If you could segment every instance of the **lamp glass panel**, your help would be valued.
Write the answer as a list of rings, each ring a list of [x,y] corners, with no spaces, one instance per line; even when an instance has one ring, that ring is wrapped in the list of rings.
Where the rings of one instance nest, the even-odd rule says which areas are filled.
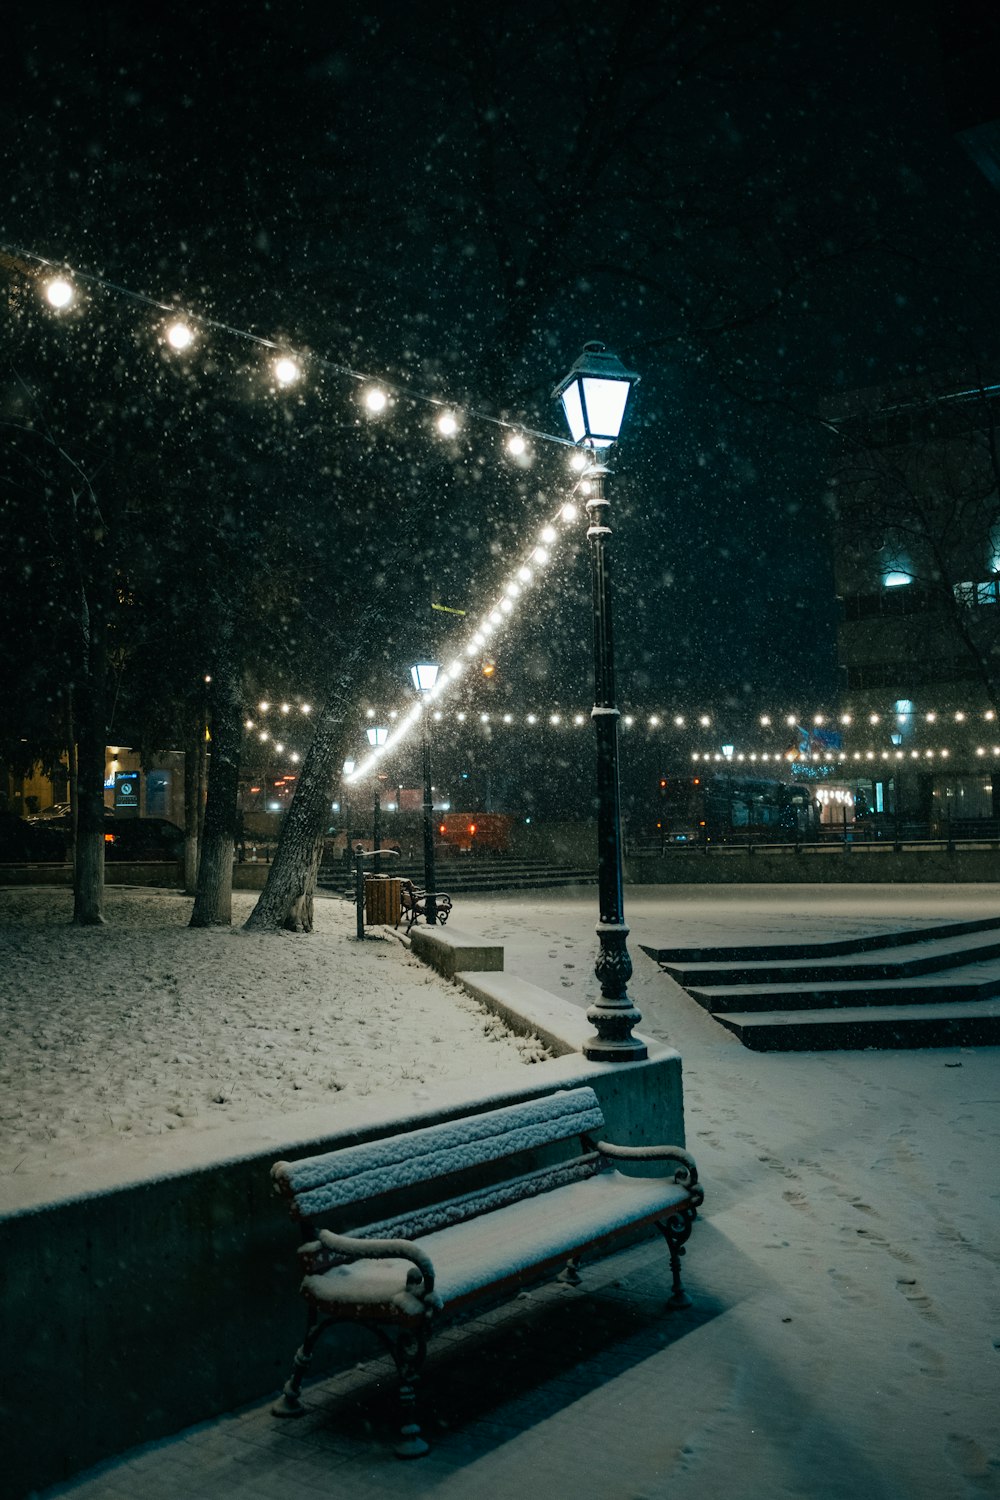
[[[434,687],[440,669],[438,663],[420,663],[411,667],[411,677],[415,688],[418,692],[425,693],[432,691]]]
[[[584,377],[582,381],[588,422],[588,435],[597,444],[610,444],[616,440],[620,432],[630,388],[628,381],[606,379],[594,377]]]
[[[573,380],[562,393],[561,397],[567,422],[574,442],[579,442],[585,436],[586,428],[580,394],[578,380]]]

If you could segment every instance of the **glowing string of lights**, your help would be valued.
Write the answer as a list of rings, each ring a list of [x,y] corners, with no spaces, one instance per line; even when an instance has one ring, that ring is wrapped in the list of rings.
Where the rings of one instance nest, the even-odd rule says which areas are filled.
[[[370,415],[377,416],[389,408],[391,397],[429,406],[439,411],[437,429],[443,437],[457,437],[463,422],[483,422],[510,434],[506,449],[513,458],[523,458],[528,450],[528,439],[565,448],[576,448],[570,439],[516,422],[424,390],[363,371],[310,350],[297,349],[289,341],[272,339],[176,303],[172,304],[94,274],[60,264],[31,250],[0,244],[0,265],[39,281],[41,295],[53,313],[66,313],[79,302],[78,286],[92,286],[164,315],[163,338],[173,352],[182,355],[195,349],[200,333],[211,331],[224,333],[274,353],[269,372],[280,389],[297,385],[310,369],[349,379],[364,386],[363,403]]]
[[[551,561],[552,549],[560,539],[559,522],[566,526],[576,520],[578,511],[574,502],[570,500],[560,505],[559,509],[539,531],[537,541],[532,542],[504,583],[498,597],[489,605],[454,659],[441,669],[426,702],[420,699],[413,704],[391,730],[384,744],[375,748],[347,777],[348,785],[365,778],[384,756],[410,734],[425,712],[433,712],[436,721],[443,717],[441,710],[430,708],[464,673],[470,659],[479,655],[514,613],[517,601],[525,597],[541,571]],[[584,487],[587,481],[581,478],[576,488]]]

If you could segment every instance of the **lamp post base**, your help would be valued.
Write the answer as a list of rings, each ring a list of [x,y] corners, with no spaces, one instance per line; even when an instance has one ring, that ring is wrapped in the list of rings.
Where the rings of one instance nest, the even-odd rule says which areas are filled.
[[[630,1035],[624,1035],[618,1038],[598,1034],[584,1043],[582,1050],[584,1056],[588,1061],[609,1062],[632,1062],[644,1060],[648,1057],[648,1048],[640,1040]],[[592,1012],[588,1012],[588,1018],[596,1027],[600,1024]]]
[[[598,924],[599,951],[594,970],[602,991],[601,997],[587,1010],[587,1018],[595,1028],[596,1035],[584,1044],[583,1053],[588,1060],[611,1062],[639,1061],[649,1056],[646,1045],[632,1035],[632,1028],[641,1021],[641,1014],[627,995],[627,985],[633,971],[626,944],[629,929],[622,920],[602,920]]]

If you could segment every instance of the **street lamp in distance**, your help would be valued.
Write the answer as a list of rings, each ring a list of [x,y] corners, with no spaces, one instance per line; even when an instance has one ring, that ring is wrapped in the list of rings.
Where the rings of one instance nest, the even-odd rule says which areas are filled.
[[[376,779],[373,800],[373,873],[377,875],[380,871],[381,823],[381,811],[380,790]],[[371,726],[366,729],[366,735],[369,745],[373,751],[385,746],[388,736],[388,728],[381,726]]]
[[[422,705],[423,803],[424,881],[426,894],[425,905],[427,925],[437,925],[435,858],[430,746],[429,698],[434,689],[440,669],[439,664],[431,662],[413,664],[410,670],[413,687],[420,696]]]
[[[584,1044],[583,1053],[589,1060],[615,1062],[643,1060],[648,1054],[645,1044],[631,1033],[642,1017],[626,993],[632,971],[623,906],[622,845],[614,659],[608,545],[612,532],[605,482],[610,472],[604,458],[619,435],[631,390],[639,378],[600,342],[587,342],[580,357],[552,394],[561,401],[573,441],[590,456],[582,477],[587,481],[586,505],[592,568],[595,698],[592,714],[596,731],[598,820],[599,948],[595,969],[602,995],[586,1014],[597,1033]]]

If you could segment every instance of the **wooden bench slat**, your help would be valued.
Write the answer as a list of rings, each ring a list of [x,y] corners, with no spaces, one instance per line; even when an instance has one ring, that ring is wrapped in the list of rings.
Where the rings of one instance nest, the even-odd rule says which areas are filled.
[[[535,1197],[421,1237],[419,1248],[429,1256],[435,1269],[435,1298],[444,1310],[469,1297],[531,1277],[541,1268],[562,1262],[609,1237],[620,1235],[628,1227],[655,1221],[689,1200],[686,1188],[668,1179],[628,1178],[612,1170],[560,1189],[555,1195]],[[412,1295],[407,1296],[408,1261],[391,1259],[341,1265],[303,1279],[303,1291],[326,1311],[364,1303],[371,1319],[378,1305],[388,1323],[413,1316]]]
[[[429,1335],[443,1313],[465,1314],[479,1298],[497,1299],[562,1268],[578,1280],[576,1261],[582,1253],[604,1251],[638,1229],[655,1225],[668,1244],[672,1282],[669,1309],[690,1306],[680,1275],[680,1260],[703,1197],[694,1160],[678,1146],[632,1147],[603,1143],[604,1117],[593,1088],[560,1089],[516,1104],[480,1107],[479,1112],[413,1130],[404,1119],[394,1134],[271,1169],[275,1185],[291,1202],[293,1215],[311,1222],[314,1238],[298,1250],[306,1274],[300,1286],[310,1306],[306,1334],[274,1411],[277,1416],[299,1415],[304,1410],[299,1391],[316,1342],[324,1330],[348,1319],[372,1325],[392,1354],[399,1375],[400,1457],[413,1458],[428,1450],[415,1415],[415,1381],[424,1360]],[[631,1176],[617,1170],[611,1158],[660,1164],[660,1176]],[[355,1228],[343,1229],[346,1210],[354,1211]],[[323,1226],[318,1220],[336,1209],[335,1223]],[[674,1176],[661,1175],[672,1161]]]
[[[580,1087],[484,1113],[343,1149],[293,1163],[278,1162],[271,1172],[278,1189],[294,1200],[293,1210],[298,1217],[309,1219],[402,1188],[448,1176],[551,1143],[601,1131],[605,1120],[593,1089]]]
[[[478,1216],[589,1178],[604,1170],[606,1165],[597,1151],[440,1202],[380,1221],[353,1228],[351,1234],[362,1239],[400,1239],[415,1240],[433,1232]],[[313,1243],[299,1251],[308,1272],[316,1271],[334,1263],[336,1257]]]

